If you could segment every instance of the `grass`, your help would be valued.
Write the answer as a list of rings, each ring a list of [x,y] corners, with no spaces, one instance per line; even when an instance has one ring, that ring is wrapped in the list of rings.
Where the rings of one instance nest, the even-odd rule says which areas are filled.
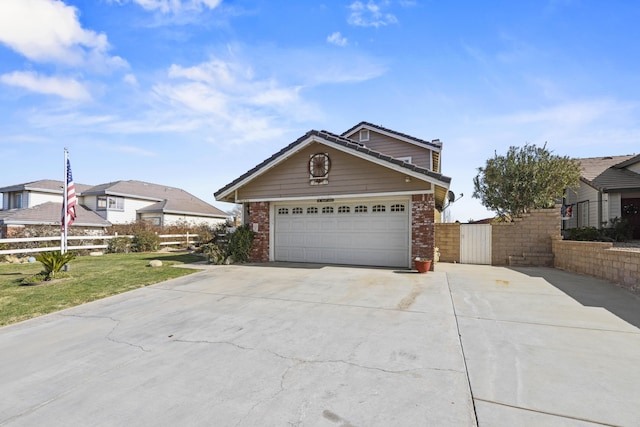
[[[21,285],[22,279],[40,272],[43,268],[39,262],[27,264],[0,264],[0,326],[6,325],[35,317],[163,281],[193,273],[198,270],[171,267],[173,265],[203,260],[199,256],[188,254],[164,253],[132,253],[130,254],[109,254],[99,257],[86,256],[77,258],[69,264],[69,277],[36,286]],[[163,263],[162,267],[153,268],[146,266],[151,259],[160,259]]]

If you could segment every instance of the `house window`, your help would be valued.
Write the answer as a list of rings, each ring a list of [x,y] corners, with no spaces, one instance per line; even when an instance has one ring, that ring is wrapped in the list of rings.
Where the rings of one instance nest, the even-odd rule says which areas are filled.
[[[331,206],[326,206],[322,208],[322,213],[325,214],[333,214],[334,212],[334,208]]]
[[[19,209],[23,207],[23,194],[21,193],[15,193],[13,196],[13,201],[12,208],[17,209]]]
[[[412,158],[411,156],[407,156],[405,157],[397,157],[397,161],[398,160],[408,163],[410,163],[412,162]]]
[[[156,226],[160,226],[161,224],[161,218],[159,217],[147,217],[142,219],[144,221],[151,224]]]
[[[340,206],[338,209],[338,213],[350,213],[350,207],[348,206]]]
[[[303,208],[299,207],[296,207],[292,209],[292,214],[296,215],[297,214],[303,214]]]
[[[97,210],[124,210],[124,197],[106,196],[97,196]]]
[[[589,226],[589,201],[586,201],[578,203],[578,227],[585,227]]]
[[[365,205],[359,205],[354,208],[354,213],[367,213],[367,206]]]
[[[367,129],[361,129],[359,133],[359,141],[363,142],[365,141],[369,141],[370,136],[369,134],[369,130]]]
[[[318,208],[316,207],[308,207],[307,210],[307,214],[318,214]]]
[[[390,207],[391,212],[404,212],[405,210],[405,205],[403,204],[395,204]]]
[[[278,211],[278,215],[288,215],[289,211],[289,209],[287,208],[279,208]]]
[[[372,208],[372,212],[385,212],[386,210],[386,209],[385,205],[374,205]]]

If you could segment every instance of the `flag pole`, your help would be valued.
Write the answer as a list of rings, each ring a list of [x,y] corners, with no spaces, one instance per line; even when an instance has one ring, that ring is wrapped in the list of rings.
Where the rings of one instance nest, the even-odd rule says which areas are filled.
[[[68,234],[67,225],[68,198],[67,196],[68,188],[67,176],[68,172],[67,168],[68,162],[68,150],[65,146],[64,151],[64,175],[63,184],[64,182],[63,191],[63,202],[62,225],[62,231],[61,252],[62,254],[66,253],[67,249],[67,238]]]

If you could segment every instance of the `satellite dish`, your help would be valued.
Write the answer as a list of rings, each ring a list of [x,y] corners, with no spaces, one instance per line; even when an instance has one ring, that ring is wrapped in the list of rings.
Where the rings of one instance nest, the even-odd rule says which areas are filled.
[[[455,193],[453,191],[449,190],[448,193],[448,199],[450,203],[453,203],[455,200]]]

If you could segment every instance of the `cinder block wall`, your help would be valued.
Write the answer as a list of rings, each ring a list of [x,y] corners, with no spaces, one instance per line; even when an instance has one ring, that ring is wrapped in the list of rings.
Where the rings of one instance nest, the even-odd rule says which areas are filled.
[[[589,242],[557,240],[553,242],[554,262],[554,267],[560,269],[576,273],[589,275],[614,282],[625,288],[635,291],[640,290],[640,251],[622,248],[613,248],[613,243],[601,242]]]
[[[510,223],[492,223],[492,265],[509,265],[509,257],[526,257],[526,265],[540,265],[553,266],[553,256],[552,241],[561,240],[560,207],[550,209],[537,209]],[[460,262],[460,223],[437,223],[435,227],[435,244],[439,249],[441,262]],[[512,261],[512,266],[524,262]]]
[[[460,258],[460,223],[435,223],[435,243],[440,253],[440,262],[459,262]]]
[[[509,256],[516,257],[523,257],[539,255],[553,255],[552,241],[561,240],[561,226],[560,207],[551,209],[536,209],[510,223],[498,223],[492,224],[492,265],[509,265]]]

